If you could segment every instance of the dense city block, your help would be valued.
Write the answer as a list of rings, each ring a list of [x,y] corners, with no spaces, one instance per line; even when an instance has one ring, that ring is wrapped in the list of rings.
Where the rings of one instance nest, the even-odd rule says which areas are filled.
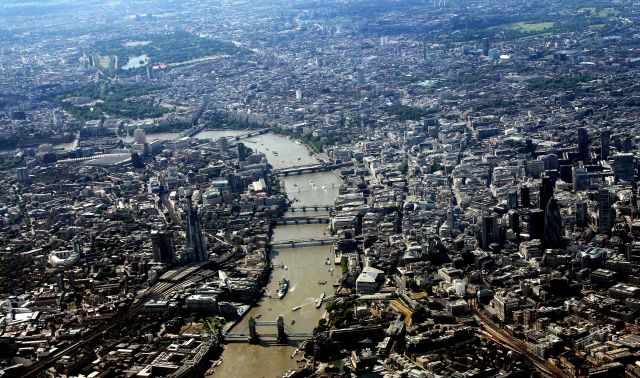
[[[200,0],[16,1],[0,4],[0,377],[61,377],[640,377],[640,170],[640,3],[633,0],[401,0]]]

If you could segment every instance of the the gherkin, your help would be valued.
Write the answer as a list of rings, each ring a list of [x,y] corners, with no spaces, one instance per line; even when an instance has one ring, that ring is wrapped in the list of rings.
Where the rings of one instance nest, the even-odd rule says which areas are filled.
[[[562,219],[557,201],[552,197],[548,202],[545,210],[544,225],[544,243],[547,248],[557,248],[562,246],[563,240],[563,234]]]

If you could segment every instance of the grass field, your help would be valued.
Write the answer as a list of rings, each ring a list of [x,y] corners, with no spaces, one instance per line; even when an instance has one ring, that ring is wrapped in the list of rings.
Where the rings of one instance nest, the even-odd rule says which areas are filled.
[[[579,10],[589,12],[592,16],[605,17],[616,16],[620,14],[620,13],[621,12],[614,8],[607,8],[599,9],[599,10],[594,7],[585,7],[587,8],[582,8]]]
[[[499,27],[505,30],[512,30],[521,32],[526,33],[533,33],[546,31],[554,28],[555,24],[554,22],[542,22],[536,23],[520,22],[509,24]]]

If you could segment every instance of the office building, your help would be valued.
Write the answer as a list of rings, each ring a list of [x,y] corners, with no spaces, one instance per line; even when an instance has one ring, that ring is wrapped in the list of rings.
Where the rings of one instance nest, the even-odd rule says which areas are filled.
[[[223,137],[220,137],[217,142],[221,152],[224,153],[226,153],[228,149],[228,141],[227,137]]]
[[[145,144],[146,142],[146,135],[144,130],[140,128],[136,129],[135,129],[133,134],[134,142],[135,143],[141,144]]]
[[[28,181],[29,177],[28,169],[24,167],[20,167],[16,169],[16,177],[17,181],[22,182]]]
[[[614,211],[612,207],[612,198],[610,191],[607,189],[600,189],[598,192],[598,233],[600,234],[609,235],[611,231],[613,224],[613,215]]]
[[[529,231],[530,239],[543,239],[544,233],[544,210],[538,209],[533,209],[529,214],[529,218],[528,227]]]
[[[363,85],[365,84],[365,76],[364,69],[362,68],[358,68],[357,71],[357,79],[358,85],[362,86]]]
[[[544,155],[539,155],[538,160],[542,161],[544,168],[545,171],[549,170],[553,171],[557,171],[559,167],[559,165],[558,156],[554,154],[548,154]]]
[[[583,228],[587,227],[588,225],[588,204],[585,202],[578,202],[575,206],[576,227]]]
[[[519,206],[518,205],[517,191],[513,190],[513,191],[508,192],[507,197],[507,207],[510,209],[515,209]]]
[[[520,206],[524,208],[527,208],[531,207],[530,188],[527,186],[522,185],[524,186],[520,186]]]
[[[608,159],[610,152],[610,142],[611,132],[608,130],[604,130],[601,135],[601,159],[606,160],[604,159]]]
[[[557,248],[562,246],[563,238],[563,230],[562,219],[558,203],[555,198],[551,198],[548,202],[545,212],[544,219],[544,243],[547,248]]]
[[[549,201],[553,196],[554,192],[554,185],[550,177],[546,174],[541,177],[540,191],[539,202],[539,208],[543,210],[546,209],[547,205]]]
[[[482,216],[481,231],[481,240],[480,238],[481,245],[482,250],[488,250],[490,244],[499,241],[499,232],[497,220],[497,216],[494,214],[489,215]]]
[[[589,178],[586,169],[579,167],[573,167],[572,172],[572,186],[574,191],[583,191],[588,189],[589,185]]]
[[[614,163],[613,165],[614,175],[615,180],[621,180],[629,182],[633,182],[635,177],[635,158],[633,154],[629,153],[620,153],[613,156]]]
[[[244,143],[238,141],[237,146],[238,159],[241,163],[242,162],[246,160],[246,153]]]
[[[586,129],[584,128],[579,128],[578,131],[578,138],[577,136],[578,144],[578,155],[580,158],[584,158],[588,157],[588,134]]]
[[[508,213],[508,222],[509,230],[510,228],[517,237],[520,233],[521,229],[520,224],[520,214],[515,210],[510,210]]]
[[[173,234],[170,230],[152,230],[150,236],[152,244],[152,248],[155,261],[160,262],[172,262],[175,258],[175,247],[174,243]]]

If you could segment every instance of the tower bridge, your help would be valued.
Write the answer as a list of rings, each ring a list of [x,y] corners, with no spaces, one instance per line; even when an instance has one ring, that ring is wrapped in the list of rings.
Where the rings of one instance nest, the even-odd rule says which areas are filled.
[[[225,333],[221,334],[225,340],[230,341],[256,343],[262,338],[266,338],[275,339],[277,343],[285,343],[291,339],[305,339],[313,336],[313,332],[300,332],[291,327],[285,325],[284,318],[281,314],[275,321],[259,321],[252,317],[249,318],[248,328],[241,332]],[[257,327],[272,327],[276,326],[276,333],[262,333],[258,334]]]

